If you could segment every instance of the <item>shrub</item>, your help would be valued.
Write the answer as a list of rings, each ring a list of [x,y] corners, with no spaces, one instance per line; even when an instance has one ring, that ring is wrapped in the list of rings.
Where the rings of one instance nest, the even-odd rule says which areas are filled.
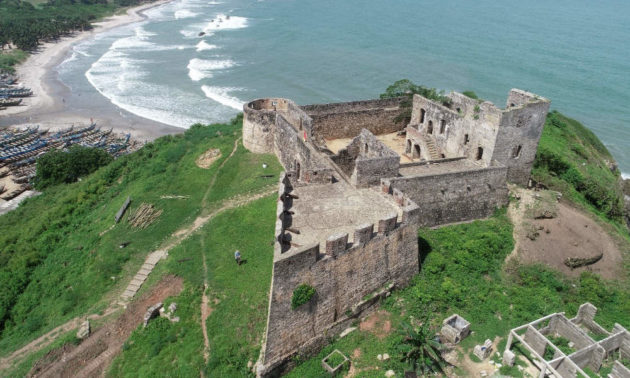
[[[37,168],[35,182],[36,189],[43,189],[50,186],[62,183],[70,183],[74,182],[80,177],[92,173],[97,169],[110,163],[113,159],[108,153],[102,150],[74,145],[67,152],[59,150],[54,150],[45,154],[37,160]]]
[[[316,290],[311,286],[307,284],[300,284],[293,292],[292,300],[291,302],[291,306],[294,310],[311,300],[312,297],[316,294]]]
[[[463,92],[462,93],[462,94],[472,99],[480,100],[479,99],[479,98],[474,91],[468,90]]]

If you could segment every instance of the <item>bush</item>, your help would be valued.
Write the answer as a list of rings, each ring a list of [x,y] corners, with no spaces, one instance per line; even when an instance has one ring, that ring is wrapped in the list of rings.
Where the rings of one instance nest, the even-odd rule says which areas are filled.
[[[480,100],[479,99],[479,98],[474,91],[468,90],[463,92],[462,93],[462,94],[472,99]]]
[[[312,297],[316,294],[316,290],[311,286],[307,284],[301,284],[294,290],[291,303],[291,306],[294,310],[311,300]]]
[[[108,153],[102,150],[74,145],[67,152],[59,150],[54,150],[45,154],[37,160],[37,168],[35,182],[35,187],[40,190],[50,186],[62,183],[70,183],[74,182],[80,177],[92,173],[100,167],[104,166],[110,163],[113,159]]]

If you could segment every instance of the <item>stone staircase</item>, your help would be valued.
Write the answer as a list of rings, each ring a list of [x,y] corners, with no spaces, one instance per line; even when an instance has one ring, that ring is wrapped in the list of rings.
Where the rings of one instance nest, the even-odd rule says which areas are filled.
[[[139,289],[160,259],[166,257],[167,252],[163,250],[158,250],[149,254],[144,263],[140,269],[131,281],[126,289],[121,296],[122,301],[128,301],[133,298]]]
[[[430,158],[430,160],[437,160],[441,158],[437,150],[437,148],[433,140],[429,137],[425,135],[424,139]]]

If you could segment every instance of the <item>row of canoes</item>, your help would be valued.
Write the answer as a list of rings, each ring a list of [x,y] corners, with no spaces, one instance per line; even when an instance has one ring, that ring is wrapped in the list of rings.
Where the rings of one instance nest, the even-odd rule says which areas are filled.
[[[0,88],[0,96],[5,97],[13,98],[14,97],[28,97],[32,95],[33,93],[31,89],[27,88]]]

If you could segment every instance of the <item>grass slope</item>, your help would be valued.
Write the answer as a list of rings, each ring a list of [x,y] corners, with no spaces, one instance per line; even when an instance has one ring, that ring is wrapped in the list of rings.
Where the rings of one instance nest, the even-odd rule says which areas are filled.
[[[0,217],[0,288],[0,354],[5,355],[48,330],[78,315],[100,311],[108,305],[110,299],[121,292],[142,263],[147,253],[155,249],[176,230],[193,221],[202,211],[200,204],[218,167],[228,156],[241,132],[239,123],[228,125],[198,126],[190,129],[183,135],[165,137],[147,145],[138,152],[121,158],[77,183],[52,187],[40,196],[26,201],[15,211]],[[253,155],[240,146],[226,166],[233,168],[230,174],[217,175],[216,190],[207,198],[207,209],[217,208],[223,199],[276,183],[280,167],[273,155]],[[99,234],[113,226],[113,217],[128,195],[132,197],[131,213],[144,201],[164,210],[159,219],[147,228],[141,230],[130,227],[125,218],[105,234]],[[198,168],[193,161],[208,148],[220,148],[222,157],[208,170]],[[164,195],[189,196],[185,199],[166,199]],[[131,242],[125,249],[117,247],[123,242]],[[271,174],[273,178],[263,178],[261,174]],[[265,171],[261,167],[263,162],[269,166]]]
[[[600,140],[587,128],[577,121],[567,117],[556,111],[552,111],[547,118],[540,141],[532,175],[534,179],[543,183],[552,189],[560,191],[574,202],[603,218],[607,218],[619,223],[623,212],[623,196],[620,183],[620,174],[618,170],[611,170],[614,159]]]
[[[266,319],[273,255],[272,243],[275,220],[276,195],[272,195],[242,207],[220,213],[195,235],[171,251],[164,272],[175,274],[185,278],[185,291],[179,297],[171,299],[179,305],[176,314],[182,320],[178,323],[171,323],[162,319],[146,328],[139,327],[132,335],[126,345],[122,354],[114,361],[108,375],[113,376],[194,376],[204,369],[207,376],[248,376],[247,362],[257,360]],[[203,338],[200,325],[200,307],[204,275],[202,253],[206,259],[208,286],[207,293],[212,311],[206,322],[210,345],[210,356],[208,365],[204,368],[203,353]],[[233,253],[236,248],[240,250],[246,262],[239,266],[235,264]]]

